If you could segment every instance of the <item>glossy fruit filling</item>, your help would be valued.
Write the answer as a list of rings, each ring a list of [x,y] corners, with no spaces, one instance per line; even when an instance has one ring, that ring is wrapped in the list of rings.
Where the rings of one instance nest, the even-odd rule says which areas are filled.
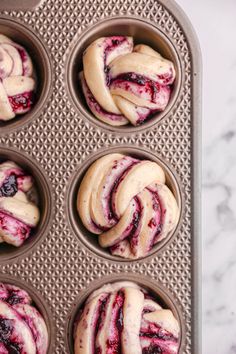
[[[15,174],[10,174],[10,175],[6,177],[3,183],[0,188],[0,197],[10,197],[14,196],[17,192],[18,190],[17,179]]]
[[[29,91],[17,95],[11,96],[8,97],[10,103],[12,108],[15,113],[25,112],[30,110],[34,102],[34,93],[33,91]]]

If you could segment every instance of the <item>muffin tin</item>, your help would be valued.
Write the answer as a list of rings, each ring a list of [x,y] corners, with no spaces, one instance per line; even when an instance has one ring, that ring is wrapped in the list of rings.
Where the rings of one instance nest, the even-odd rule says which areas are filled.
[[[138,262],[142,262],[156,256],[156,254],[163,250],[177,235],[182,222],[184,199],[184,193],[183,193],[180,181],[177,175],[173,169],[167,162],[162,159],[160,159],[154,154],[150,150],[139,147],[133,147],[129,145],[122,144],[122,146],[117,146],[109,148],[109,152],[108,152],[107,148],[100,149],[97,153],[93,154],[82,163],[72,176],[72,177],[68,183],[68,188],[66,202],[66,207],[67,219],[73,231],[83,245],[98,256],[110,260],[123,263]],[[120,257],[111,255],[109,250],[102,248],[98,243],[98,237],[87,230],[83,225],[78,215],[77,208],[77,197],[79,186],[87,170],[95,161],[108,153],[118,153],[134,157],[143,160],[151,160],[159,164],[162,168],[166,177],[166,183],[175,197],[180,211],[180,218],[177,227],[164,239],[154,247],[146,257],[132,260],[127,260]]]
[[[106,276],[102,280],[96,281],[86,288],[86,290],[81,292],[79,296],[73,304],[67,318],[66,339],[67,348],[68,352],[73,353],[73,340],[74,324],[78,316],[78,312],[83,306],[89,296],[95,291],[104,285],[108,283],[113,283],[119,281],[129,281],[134,282],[139,285],[147,291],[157,302],[160,305],[164,308],[170,309],[175,317],[178,321],[180,326],[180,334],[179,343],[180,353],[183,349],[185,344],[185,324],[183,318],[182,313],[178,304],[174,301],[172,296],[161,286],[155,282],[146,277],[127,273],[122,273],[118,275]]]
[[[45,173],[38,163],[35,162],[32,158],[21,151],[14,148],[9,148],[4,146],[0,146],[0,163],[7,161],[13,161],[23,169],[28,174],[33,177],[34,185],[29,197],[39,208],[40,212],[40,218],[39,223],[36,228],[32,230],[32,235],[26,240],[22,246],[18,248],[4,243],[0,245],[0,264],[3,263],[16,262],[20,258],[26,255],[41,242],[46,235],[51,223],[53,210],[53,199],[51,187],[47,177]]]
[[[49,336],[49,343],[48,347],[50,353],[53,352],[55,337],[53,322],[50,309],[48,305],[45,301],[43,297],[30,285],[28,284],[24,281],[18,279],[12,276],[6,275],[0,275],[0,283],[9,284],[14,285],[22,289],[23,289],[29,294],[32,301],[33,306],[37,309],[42,316],[46,324]]]
[[[38,82],[44,89],[43,99],[28,116],[0,127],[0,156],[10,158],[29,170],[36,179],[41,199],[40,209],[46,211],[43,225],[26,251],[12,257],[8,253],[2,261],[1,276],[6,277],[13,275],[24,280],[23,287],[29,282],[46,301],[52,314],[50,325],[55,336],[55,346],[49,348],[49,353],[71,353],[71,321],[85,297],[93,288],[98,287],[108,281],[131,279],[150,289],[161,298],[164,304],[173,309],[181,325],[181,354],[200,353],[199,338],[200,312],[199,289],[199,193],[200,170],[198,158],[200,115],[200,86],[201,74],[200,55],[197,40],[190,24],[178,6],[171,0],[162,1],[149,0],[145,1],[133,0],[115,1],[47,0],[35,9],[27,7],[28,11],[18,11],[20,1],[12,1],[12,11],[1,11],[0,30],[8,27],[6,34],[16,36],[15,40],[25,45],[36,64]],[[168,175],[168,183],[178,200],[181,210],[181,218],[176,231],[162,244],[156,247],[150,256],[139,261],[124,261],[110,257],[89,241],[90,237],[75,218],[75,195],[80,179],[88,166],[97,157],[115,151],[160,161]],[[130,34],[138,42],[142,40],[160,50],[162,54],[174,60],[178,73],[172,99],[166,111],[142,126],[116,129],[106,126],[91,116],[76,85],[77,65],[79,70],[82,50],[94,39],[102,34]],[[161,39],[155,46],[156,38]]]
[[[184,74],[178,52],[169,38],[159,29],[150,22],[139,18],[132,18],[128,16],[118,16],[115,18],[109,18],[103,21],[97,23],[86,30],[73,41],[71,47],[68,51],[68,58],[66,64],[66,75],[65,79],[70,98],[72,103],[79,112],[93,124],[105,130],[122,134],[137,133],[151,128],[163,119],[169,116],[176,103],[181,94],[182,84],[182,76]],[[176,70],[176,78],[172,90],[170,100],[165,110],[156,114],[144,124],[136,127],[128,126],[113,127],[100,121],[95,117],[87,106],[84,96],[78,81],[78,72],[83,71],[82,57],[84,50],[97,38],[109,36],[118,34],[134,37],[134,45],[144,43],[150,46],[158,52],[165,58],[173,62]]]
[[[33,76],[35,77],[36,87],[35,103],[31,110],[23,115],[19,115],[14,119],[4,122],[0,120],[0,135],[2,135],[23,127],[23,126],[31,121],[41,114],[47,100],[49,99],[50,95],[52,79],[52,71],[51,62],[48,49],[46,48],[44,43],[31,28],[18,22],[13,19],[1,16],[0,21],[0,33],[3,34],[23,46],[29,54],[32,60],[34,68]]]

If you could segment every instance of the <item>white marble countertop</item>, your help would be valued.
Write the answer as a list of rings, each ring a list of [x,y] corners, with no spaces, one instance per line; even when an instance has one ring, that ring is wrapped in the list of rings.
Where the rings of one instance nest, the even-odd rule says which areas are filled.
[[[202,126],[203,130],[202,141],[203,165],[202,227],[203,285],[203,314],[202,318],[203,324],[203,354],[231,354],[236,353],[236,224],[236,46],[235,42],[236,32],[236,0],[177,0],[178,4],[183,8],[195,27],[201,45],[203,60],[203,107]]]

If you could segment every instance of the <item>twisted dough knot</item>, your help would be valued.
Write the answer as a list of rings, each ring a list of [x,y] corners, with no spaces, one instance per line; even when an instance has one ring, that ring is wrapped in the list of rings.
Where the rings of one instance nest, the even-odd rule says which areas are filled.
[[[30,235],[31,230],[36,226],[39,220],[39,211],[36,205],[35,205],[29,201],[26,193],[29,192],[33,185],[33,181],[31,176],[26,175],[22,169],[18,165],[10,161],[0,164],[0,242],[6,242],[17,247],[21,246]]]
[[[6,284],[0,283],[0,353],[4,354],[11,353],[40,354],[46,354],[49,341],[47,329],[45,322],[38,310],[33,306],[31,297],[29,295],[26,291],[10,284]]]
[[[31,77],[33,74],[33,67],[31,59],[24,48],[7,37],[3,35],[0,35],[0,120],[6,121],[12,119],[17,115],[26,113],[31,109],[33,102],[33,96],[35,85],[35,80]]]
[[[180,329],[177,321],[170,310],[163,309],[147,292],[146,290],[131,282],[116,282],[118,283],[108,284],[93,293],[87,300],[83,310],[80,314],[77,326],[75,332],[75,354],[108,353],[135,354],[159,353],[172,354],[177,354],[179,345],[178,341]]]
[[[158,53],[148,46],[144,45],[137,45],[133,47],[133,37],[114,36],[100,38],[92,43],[85,51],[83,57],[83,67],[84,71],[80,73],[80,78],[84,95],[87,103],[90,109],[97,118],[113,126],[117,126],[129,124],[138,125],[142,123],[156,112],[164,110],[169,102],[171,90],[170,85],[175,81],[175,71],[173,63],[165,59]]]
[[[156,243],[161,241],[176,227],[179,217],[179,210],[175,198],[170,190],[165,184],[165,175],[163,170],[157,163],[145,160],[141,160],[120,154],[109,154],[96,161],[88,170],[83,179],[79,189],[77,200],[77,208],[82,221],[85,227],[91,232],[99,235],[99,244],[103,247],[109,247],[112,254],[127,258],[138,258],[146,256]]]

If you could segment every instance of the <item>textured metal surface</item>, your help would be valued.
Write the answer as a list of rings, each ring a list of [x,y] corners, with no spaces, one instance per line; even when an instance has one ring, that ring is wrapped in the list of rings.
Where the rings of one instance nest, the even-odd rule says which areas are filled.
[[[16,10],[14,9],[21,10],[31,10],[35,8],[41,4],[44,0],[23,0],[25,1],[19,0],[1,0],[0,3],[0,10]]]
[[[191,53],[181,25],[171,13],[160,2],[153,0],[124,0],[120,2],[113,0],[47,0],[34,12],[3,12],[29,25],[43,38],[51,52],[55,77],[52,96],[46,110],[30,125],[14,133],[0,138],[2,144],[15,146],[25,151],[37,161],[47,172],[55,194],[55,215],[49,232],[42,243],[31,255],[15,264],[2,266],[2,272],[15,275],[32,283],[50,305],[56,328],[56,340],[55,353],[66,353],[65,338],[66,319],[73,303],[81,290],[94,279],[109,274],[129,271],[150,276],[168,288],[182,306],[186,327],[186,344],[183,354],[198,353],[193,347],[193,331],[191,314],[194,309],[191,306],[195,291],[191,277],[193,253],[192,197],[193,186],[192,139],[195,134],[193,129],[194,125],[192,113],[193,105],[193,70]],[[185,73],[184,84],[180,104],[170,117],[151,131],[131,137],[123,137],[100,131],[90,125],[73,108],[67,96],[64,83],[64,73],[65,53],[74,36],[91,24],[102,18],[118,14],[128,14],[137,15],[152,21],[170,37],[178,48]],[[127,264],[123,265],[101,260],[81,246],[68,225],[65,215],[65,195],[69,180],[73,172],[82,160],[101,147],[115,144],[135,144],[146,147],[165,159],[173,166],[182,182],[186,206],[181,227],[177,236],[162,254],[148,262]],[[170,5],[168,0],[164,3]]]
[[[48,305],[45,301],[41,294],[34,289],[30,284],[15,277],[7,275],[0,275],[0,282],[2,282],[6,284],[12,284],[16,286],[24,289],[29,294],[34,306],[35,306],[43,317],[47,327],[49,336],[49,352],[51,353],[53,349],[54,341],[54,335],[55,335],[54,331],[53,322],[51,319],[51,312]]]
[[[180,325],[180,330],[179,343],[180,353],[182,353],[182,348],[184,348],[185,342],[185,325],[181,310],[178,303],[176,305],[176,301],[171,294],[168,294],[168,291],[155,281],[151,280],[150,277],[133,274],[122,273],[118,275],[112,275],[103,277],[97,281],[93,281],[85,290],[81,291],[78,297],[73,305],[71,310],[68,315],[65,336],[67,347],[70,353],[73,353],[73,341],[74,323],[78,318],[78,314],[81,309],[86,301],[86,299],[90,296],[92,292],[100,288],[104,285],[108,283],[114,283],[118,281],[130,281],[140,285],[140,286],[148,291],[163,308],[171,309],[175,317],[178,321]]]

